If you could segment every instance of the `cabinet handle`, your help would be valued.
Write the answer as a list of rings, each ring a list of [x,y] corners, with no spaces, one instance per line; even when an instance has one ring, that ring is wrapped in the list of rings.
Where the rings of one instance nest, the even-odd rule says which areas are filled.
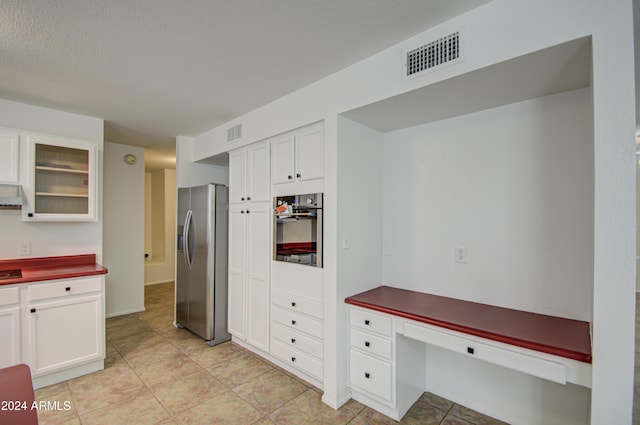
[[[364,322],[365,325],[369,326],[370,324],[370,320],[368,319],[367,318]]]
[[[291,357],[291,361],[294,362],[296,361],[296,357]]]
[[[291,343],[295,344],[296,343],[296,339],[295,338],[291,338]]]
[[[296,302],[291,302],[291,306],[294,307],[296,307]]]
[[[71,287],[65,287],[65,291],[68,292],[72,291],[71,290]]]
[[[251,199],[251,197],[247,197],[247,201],[250,201]]]
[[[364,376],[365,376],[366,379],[370,379],[370,374],[369,372],[365,372]]]
[[[468,354],[472,354],[472,356],[475,352],[474,348],[472,347],[467,347],[467,352]]]
[[[369,341],[365,341],[365,345],[366,347],[370,347],[370,342]]]
[[[243,197],[241,197],[241,201],[244,201],[246,199]]]
[[[301,176],[300,172],[299,174],[298,172],[296,175],[297,178],[300,178]]]
[[[35,313],[36,311],[36,309],[35,308],[31,308],[30,311],[31,313]]]
[[[292,175],[288,175],[288,179],[290,180],[294,178],[293,177]]]
[[[250,212],[250,210],[246,210],[246,213],[249,214]]]
[[[241,210],[241,214],[244,214],[246,212],[243,210]]]
[[[291,320],[291,324],[294,325],[296,325],[296,320]]]
[[[29,218],[33,218],[33,213],[29,213],[27,214]]]

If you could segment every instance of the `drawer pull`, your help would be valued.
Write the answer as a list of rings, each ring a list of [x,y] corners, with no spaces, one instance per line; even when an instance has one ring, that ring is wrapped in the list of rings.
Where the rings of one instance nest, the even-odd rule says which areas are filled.
[[[370,374],[369,372],[365,372],[364,376],[365,376],[366,379],[370,379]]]
[[[296,361],[296,357],[291,357],[291,361],[294,362]]]
[[[294,307],[296,307],[296,302],[291,302],[291,306]]]
[[[246,199],[243,197],[241,197],[241,201],[244,201]]]
[[[35,308],[31,308],[30,311],[31,313],[35,313],[36,311],[36,309]]]
[[[472,354],[472,356],[475,352],[475,351],[473,347],[467,347],[467,353]]]
[[[65,287],[65,291],[68,292],[72,291],[71,290],[71,287]]]
[[[296,320],[291,320],[291,324],[294,325],[296,325]]]
[[[301,174],[299,173],[297,173],[296,176],[297,178],[301,178]]]
[[[370,326],[370,321],[369,319],[365,319],[364,324],[368,326],[369,324]]]
[[[295,338],[291,338],[291,343],[295,344],[296,343],[296,339]]]
[[[370,347],[370,342],[369,341],[365,341],[365,345],[366,347]]]
[[[292,180],[293,179],[292,175],[288,175],[287,179],[288,177],[288,180]]]

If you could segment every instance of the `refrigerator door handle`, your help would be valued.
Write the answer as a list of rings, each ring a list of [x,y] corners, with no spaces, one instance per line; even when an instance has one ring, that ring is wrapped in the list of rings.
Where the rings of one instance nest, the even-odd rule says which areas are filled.
[[[192,210],[188,210],[186,216],[184,226],[184,241],[183,243],[184,247],[183,252],[187,266],[191,269],[192,263],[191,259],[190,246],[190,242],[191,234],[190,229],[192,217]]]

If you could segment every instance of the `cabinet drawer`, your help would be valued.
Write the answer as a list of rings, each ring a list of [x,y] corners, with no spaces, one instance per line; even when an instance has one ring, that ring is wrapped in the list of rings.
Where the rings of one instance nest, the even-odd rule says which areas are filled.
[[[6,288],[0,289],[0,306],[11,305],[19,303],[19,289],[16,287],[12,287],[10,288]]]
[[[28,295],[29,301],[33,301],[59,297],[63,297],[101,291],[102,285],[102,278],[89,278],[83,279],[69,281],[64,280],[48,283],[30,285],[28,289]]]
[[[430,344],[456,352],[466,354],[485,361],[555,382],[566,385],[566,366],[562,364],[510,350],[483,343],[476,340],[466,338],[422,326],[404,323],[404,335]]]
[[[321,321],[303,316],[277,307],[274,307],[272,312],[274,321],[284,325],[286,327],[300,331],[321,339],[323,338],[323,325]]]
[[[388,402],[392,402],[392,369],[390,363],[376,359],[352,349],[350,352],[350,359],[349,374],[351,384]]]
[[[391,340],[370,334],[359,331],[355,329],[351,329],[350,334],[350,343],[351,347],[359,349],[362,351],[366,352],[391,360],[391,355],[392,351],[391,344]]]
[[[368,331],[377,333],[386,336],[391,336],[391,318],[366,310],[362,310],[351,308],[349,316],[351,325]]]
[[[289,309],[321,319],[323,318],[323,308],[322,303],[282,291],[274,291],[272,297],[273,303],[281,307]]]
[[[283,360],[287,363],[296,367],[304,371],[310,375],[320,380],[323,380],[323,370],[322,363],[305,354],[300,351],[290,347],[277,340],[272,340],[271,346],[273,355]]]
[[[323,359],[323,344],[320,342],[293,330],[280,325],[274,324],[272,328],[272,336],[280,341],[293,348],[296,348],[319,359]]]

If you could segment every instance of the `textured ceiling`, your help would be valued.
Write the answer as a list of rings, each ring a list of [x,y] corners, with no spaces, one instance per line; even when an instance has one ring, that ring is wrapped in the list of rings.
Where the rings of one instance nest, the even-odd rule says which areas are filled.
[[[7,99],[101,118],[105,120],[105,141],[154,148],[157,152],[172,151],[176,135],[197,135],[462,13],[489,1],[484,0],[200,0],[1,0],[0,5],[0,97]]]

